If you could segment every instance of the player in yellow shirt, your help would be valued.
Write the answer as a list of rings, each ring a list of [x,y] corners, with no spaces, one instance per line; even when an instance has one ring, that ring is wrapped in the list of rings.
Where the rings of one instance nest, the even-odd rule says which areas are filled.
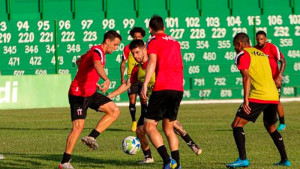
[[[263,111],[263,116],[264,126],[272,138],[281,156],[281,161],[273,165],[291,166],[290,160],[288,160],[282,136],[276,129],[275,124],[277,121],[276,111],[279,100],[277,89],[273,80],[268,57],[261,51],[250,46],[250,43],[248,35],[244,33],[238,33],[234,38],[233,42],[237,55],[235,59],[235,62],[243,78],[244,101],[237,111],[236,116],[232,124],[234,138],[239,152],[239,158],[235,162],[226,164],[227,168],[248,167],[250,164],[246,156],[245,141],[245,134],[243,128],[249,121],[255,122],[259,116]]]
[[[126,66],[126,62],[128,61],[127,72],[127,76],[129,80],[133,67],[138,64],[137,63],[134,58],[131,52],[130,53],[129,45],[127,45],[124,49],[123,53],[122,60],[120,68],[121,78],[121,84],[125,83],[126,82],[124,76]],[[138,93],[138,90],[139,82],[136,83],[131,85],[131,86],[128,90],[129,105],[129,109],[132,121],[132,125],[131,129],[134,133],[136,130],[137,124],[135,114],[136,116],[136,106],[135,106]],[[143,39],[143,38],[146,34],[145,30],[143,28],[139,27],[135,27],[129,32],[130,36],[134,39]]]
[[[148,62],[148,57],[146,47],[142,40],[133,40],[129,47],[132,53],[134,58],[138,64],[132,70],[131,75],[127,82],[122,84],[114,91],[109,94],[107,97],[112,98],[124,92],[131,87],[131,85],[136,83],[137,81],[144,82],[146,73],[146,69]],[[141,142],[141,147],[143,151],[144,155],[144,160],[140,163],[149,163],[154,162],[151,153],[148,140],[147,139],[144,130],[144,112],[147,111],[147,100],[141,99],[141,104],[143,104],[141,115],[137,124],[137,128],[136,133]],[[196,155],[202,154],[202,149],[198,147],[183,128],[179,121],[176,121],[174,127],[175,133],[181,136]],[[150,97],[153,86],[155,82],[155,75],[153,75],[148,85],[148,91],[147,95]],[[142,86],[139,86],[139,92],[140,90]]]

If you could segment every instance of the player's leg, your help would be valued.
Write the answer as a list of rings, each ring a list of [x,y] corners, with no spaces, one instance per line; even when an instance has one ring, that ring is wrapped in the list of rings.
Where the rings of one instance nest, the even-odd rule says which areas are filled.
[[[84,128],[85,120],[87,113],[87,109],[90,99],[89,97],[84,97],[69,95],[69,100],[71,112],[72,125],[72,129],[67,138],[65,151],[63,155],[63,158],[60,164],[59,163],[59,168],[68,168],[72,169],[74,167],[70,164],[71,156],[72,152],[77,141],[79,136]]]
[[[282,105],[280,101],[279,100],[278,108],[277,106],[277,111],[279,119],[279,125],[277,129],[279,131],[285,130],[286,126],[284,118],[284,110]],[[277,88],[279,96],[280,97],[281,95],[281,87],[279,87]]]
[[[166,100],[166,96],[163,91],[159,91],[155,92],[152,92],[151,96],[150,96],[148,108],[146,112],[145,113],[144,124],[144,128],[147,135],[152,144],[153,144],[162,158],[163,159],[164,167],[165,168],[169,167],[170,169],[170,166],[174,168],[178,165],[177,164],[173,159],[171,159],[163,142],[163,139],[160,133],[157,129],[157,125],[158,121],[163,119],[163,115],[162,111],[165,104],[164,101]]]
[[[89,135],[82,138],[81,141],[89,147],[94,150],[98,148],[98,145],[96,141],[96,138],[110,126],[118,117],[120,113],[118,106],[107,97],[99,93],[95,93],[89,107],[97,111],[103,112],[105,114],[104,115],[99,121],[95,128],[96,129],[93,129]]]
[[[186,143],[196,155],[198,155],[202,153],[202,149],[195,143],[186,131],[178,120],[176,120],[174,124],[174,129],[175,133],[179,135]]]
[[[228,163],[226,166],[230,168],[237,167],[245,167],[249,166],[249,162],[246,156],[245,139],[245,134],[243,128],[249,121],[255,122],[256,120],[259,116],[261,112],[266,106],[267,105],[249,102],[249,107],[251,108],[251,112],[248,114],[244,111],[243,106],[243,104],[239,107],[237,111],[236,116],[231,126],[233,130],[233,134],[235,141],[239,154],[239,158],[235,161],[232,163]]]
[[[138,90],[138,84],[132,84],[130,88],[128,90],[129,105],[129,109],[132,121],[132,125],[131,129],[134,133],[136,130],[137,125],[136,116],[136,102]]]
[[[154,160],[151,153],[149,142],[148,142],[144,128],[144,115],[147,110],[147,100],[145,100],[141,98],[140,103],[141,101],[141,115],[139,119],[137,124],[137,128],[136,132],[137,136],[139,139],[141,143],[141,147],[144,155],[144,160],[140,162],[141,164],[144,163],[153,163],[154,161]]]
[[[172,159],[173,158],[176,162],[179,167],[180,165],[180,161],[179,146],[179,142],[177,137],[174,131],[174,124],[175,120],[171,120],[166,118],[163,120],[162,126],[163,124],[163,130],[167,138],[171,152]]]
[[[275,104],[269,104],[269,105],[264,111],[264,125],[266,129],[270,135],[276,147],[280,154],[281,158],[280,162],[275,164],[275,165],[290,166],[291,166],[291,164],[288,159],[287,156],[283,139],[280,133],[276,130],[276,126],[275,126],[277,119],[276,115],[277,105]]]
[[[284,110],[282,105],[281,102],[279,102],[277,110],[279,118],[279,123],[280,123],[277,129],[279,131],[285,130],[286,126],[284,118]]]

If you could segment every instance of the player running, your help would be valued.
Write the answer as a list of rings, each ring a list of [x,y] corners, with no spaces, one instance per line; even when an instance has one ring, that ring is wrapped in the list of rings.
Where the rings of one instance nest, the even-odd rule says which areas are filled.
[[[155,71],[156,80],[149,100],[149,104],[145,115],[144,124],[146,133],[152,143],[155,147],[162,158],[164,163],[163,167],[164,169],[173,168],[181,168],[180,163],[180,159],[178,143],[178,139],[174,131],[174,124],[177,118],[179,108],[183,95],[183,64],[180,45],[174,38],[164,33],[165,29],[163,19],[159,16],[156,15],[151,18],[149,24],[149,29],[152,36],[147,42],[147,53],[149,58],[149,62],[147,66],[145,79],[141,91],[141,98],[147,100],[147,91],[150,80]],[[171,152],[171,159],[164,144],[163,139],[160,133],[157,129],[157,125],[160,120],[162,120],[162,124],[163,130],[167,138]]]
[[[114,91],[109,94],[107,97],[112,98],[119,95],[124,92],[132,86],[132,84],[136,84],[138,81],[143,83],[145,78],[145,70],[148,64],[148,57],[146,47],[144,44],[143,40],[133,40],[129,46],[131,52],[134,58],[138,64],[132,70],[131,75],[127,82],[122,84]],[[140,163],[150,163],[154,162],[151,153],[149,143],[145,135],[144,128],[144,115],[147,108],[147,101],[141,98],[142,110],[141,115],[138,121],[136,133],[141,142],[141,147],[143,151],[144,155],[144,160]],[[190,137],[189,135],[184,129],[177,119],[174,124],[174,129],[177,134],[182,137],[187,144],[192,150],[196,155],[202,154],[202,149],[198,147]],[[148,91],[147,96],[151,96],[152,89],[155,82],[155,73],[150,80],[148,84]]]
[[[94,109],[96,111],[104,112],[104,116],[99,121],[97,125],[88,136],[82,138],[82,142],[93,149],[99,148],[95,139],[111,125],[118,117],[120,113],[118,106],[107,97],[100,93],[96,92],[97,88],[104,93],[109,87],[110,81],[104,70],[105,62],[105,54],[110,54],[116,50],[122,39],[120,35],[115,30],[110,30],[104,34],[104,38],[102,44],[93,47],[85,54],[80,57],[76,62],[78,67],[78,71],[75,78],[72,82],[69,91],[69,100],[71,111],[71,116],[73,128],[67,138],[65,151],[63,155],[63,159],[59,165],[59,169],[73,169],[74,167],[70,164],[71,156],[73,150],[77,140],[84,127],[85,120],[88,108]],[[104,81],[104,83],[100,85],[98,83],[100,76]]]
[[[236,143],[239,154],[239,158],[235,162],[226,164],[226,167],[231,168],[242,167],[246,167],[250,165],[246,156],[245,141],[245,134],[243,128],[249,121],[255,122],[262,111],[263,115],[264,126],[272,138],[281,156],[281,161],[273,165],[287,166],[291,166],[290,160],[288,160],[282,136],[276,129],[275,124],[277,120],[276,114],[279,97],[275,84],[272,78],[272,74],[268,58],[264,53],[250,46],[250,43],[248,35],[244,33],[238,33],[234,38],[233,42],[237,55],[235,59],[235,62],[241,74],[243,79],[244,97],[244,101],[237,111],[236,116],[232,124],[234,138]]]
[[[267,36],[265,32],[263,31],[259,31],[256,33],[256,37],[257,45],[255,45],[255,48],[260,50],[265,53],[268,57],[272,72],[273,79],[277,88],[280,98],[281,93],[282,79],[283,73],[285,69],[286,65],[286,61],[283,55],[279,50],[278,47],[271,43],[267,42]],[[280,123],[277,129],[279,131],[285,130],[286,126],[284,119],[284,110],[281,103],[279,101],[277,110],[279,118]],[[278,62],[280,62],[280,70],[278,67]]]
[[[128,90],[129,105],[129,109],[132,121],[132,125],[131,129],[134,133],[135,132],[137,127],[136,114],[136,101],[138,93],[138,86],[141,85],[138,81],[137,83],[131,85],[131,86]],[[124,48],[122,60],[120,68],[121,76],[121,84],[126,83],[124,76],[125,66],[126,68],[126,63],[128,60],[127,75],[129,80],[133,67],[138,64],[137,63],[133,57],[131,51],[130,53],[129,45],[128,45]],[[145,30],[143,28],[139,27],[134,27],[129,33],[133,39],[143,39],[143,38],[146,34]],[[143,109],[144,109],[143,104],[141,104],[142,108]]]

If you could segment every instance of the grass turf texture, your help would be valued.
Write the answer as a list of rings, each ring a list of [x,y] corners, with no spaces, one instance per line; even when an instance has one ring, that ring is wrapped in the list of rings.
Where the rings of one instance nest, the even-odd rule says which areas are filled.
[[[58,108],[54,109],[11,110],[0,110],[0,154],[4,154],[6,159],[0,161],[0,169],[21,168],[57,168],[64,151],[66,138],[71,129],[70,113],[68,108]],[[181,164],[184,169],[200,168],[204,169],[215,168],[225,168],[225,164],[229,162],[233,162],[238,156],[230,125],[234,117],[239,104],[200,104],[198,105],[181,105],[180,112],[178,118],[195,142],[201,146],[204,152],[199,156],[195,156],[193,152],[185,144],[183,140],[179,137],[180,143]],[[117,168],[127,169],[140,168],[148,168],[150,169],[162,167],[162,161],[156,150],[152,147],[152,153],[155,160],[154,164],[145,164],[141,165],[137,163],[144,158],[141,150],[137,155],[127,155],[121,149],[121,141],[127,136],[136,135],[130,131],[131,127],[130,115],[127,107],[121,107],[121,114],[119,118],[106,132],[102,133],[97,140],[99,144],[99,149],[95,151],[89,149],[78,141],[72,156],[72,165],[76,168],[106,168],[110,169]],[[261,115],[255,124],[250,123],[244,128],[246,135],[246,144],[247,156],[250,162],[250,168],[262,168],[266,169],[275,168],[285,168],[283,167],[276,167],[271,164],[279,161],[280,157],[271,138],[263,127]],[[292,168],[299,168],[300,164],[300,130],[299,102],[283,103],[286,114],[287,129],[281,133],[283,136],[289,158],[292,164]],[[89,110],[86,122],[85,127],[80,137],[87,135],[93,128],[103,114]],[[139,107],[137,113],[137,118],[140,113]],[[161,130],[161,123],[158,128]]]

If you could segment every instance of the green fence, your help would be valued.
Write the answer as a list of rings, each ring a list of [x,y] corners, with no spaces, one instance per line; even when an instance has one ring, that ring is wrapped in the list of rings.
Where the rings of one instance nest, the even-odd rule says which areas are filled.
[[[61,107],[69,107],[68,98],[68,89],[71,82],[70,75],[46,75],[42,76],[30,75],[24,76],[0,76],[0,109],[17,109],[38,108]]]
[[[294,97],[300,95],[299,89],[300,83],[297,79],[300,74],[300,0],[184,0],[155,0],[151,1],[141,0],[14,0],[0,0],[0,75],[26,75],[71,74],[73,79],[77,69],[74,62],[93,45],[101,43],[104,33],[111,28],[120,32],[123,39],[117,51],[107,57],[107,65],[105,69],[111,81],[110,92],[120,85],[120,79],[119,68],[123,49],[130,42],[131,38],[127,33],[135,26],[139,26],[148,30],[148,21],[154,13],[165,17],[166,33],[174,37],[181,45],[184,64],[184,85],[185,89],[184,96],[185,100],[242,98],[242,82],[240,74],[234,64],[235,53],[233,49],[232,38],[237,32],[245,32],[249,34],[252,44],[256,44],[254,35],[257,30],[263,30],[267,32],[269,40],[280,48],[287,61],[287,66],[283,79],[283,97]],[[128,96],[124,94],[114,99],[119,102],[126,101]],[[144,39],[149,38],[148,33]]]

